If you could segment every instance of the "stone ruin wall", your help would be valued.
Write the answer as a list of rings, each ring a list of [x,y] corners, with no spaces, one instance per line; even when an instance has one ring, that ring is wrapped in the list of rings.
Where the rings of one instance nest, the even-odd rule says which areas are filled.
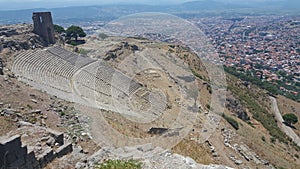
[[[54,44],[55,42],[54,30],[53,23],[52,19],[51,12],[34,12],[32,17],[34,26],[34,30],[33,32],[41,36],[46,41],[49,43],[50,43]]]
[[[55,140],[60,146],[56,150],[52,149],[54,148],[48,147],[44,150],[42,154],[36,155],[34,151],[29,149],[26,145],[22,145],[21,139],[21,135],[16,135],[12,137],[8,138],[0,138],[0,168],[3,169],[17,168],[28,169],[40,169],[44,167],[49,163],[56,158],[59,158],[73,151],[72,145],[71,143],[65,144],[63,138],[64,138],[63,133],[59,133],[54,131],[50,131],[51,134]]]

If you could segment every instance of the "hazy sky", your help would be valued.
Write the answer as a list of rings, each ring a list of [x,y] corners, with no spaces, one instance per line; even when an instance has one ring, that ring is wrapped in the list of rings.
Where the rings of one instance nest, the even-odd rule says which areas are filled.
[[[151,4],[166,4],[173,3],[171,4],[177,3],[181,3],[186,2],[192,0],[0,0],[0,10],[11,9],[34,8],[38,8],[42,7],[46,8],[57,7],[67,6],[88,5],[96,5],[109,4],[113,4],[124,3],[122,4],[128,3]]]
[[[185,2],[190,1],[194,1],[192,0],[0,0],[0,10],[22,9],[35,8],[46,8],[61,7],[68,6],[89,5],[94,5],[107,4],[128,3],[153,4],[151,5],[164,4],[176,4]],[[277,0],[216,0],[214,1],[231,2],[244,2],[263,1],[279,1]]]

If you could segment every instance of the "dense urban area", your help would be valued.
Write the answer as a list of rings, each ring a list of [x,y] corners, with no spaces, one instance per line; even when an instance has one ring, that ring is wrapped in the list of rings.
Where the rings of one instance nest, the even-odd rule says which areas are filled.
[[[288,16],[244,16],[246,17],[228,19],[220,17],[193,19],[192,21],[200,27],[210,39],[218,52],[226,71],[258,85],[268,90],[274,94],[283,94],[292,99],[299,100],[300,71],[300,50],[299,46],[300,42],[300,17]]]

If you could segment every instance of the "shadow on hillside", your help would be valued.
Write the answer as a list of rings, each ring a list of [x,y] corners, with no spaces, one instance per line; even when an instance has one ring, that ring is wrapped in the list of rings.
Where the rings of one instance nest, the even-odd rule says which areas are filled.
[[[282,123],[289,127],[296,130],[298,129],[294,126],[285,122]]]

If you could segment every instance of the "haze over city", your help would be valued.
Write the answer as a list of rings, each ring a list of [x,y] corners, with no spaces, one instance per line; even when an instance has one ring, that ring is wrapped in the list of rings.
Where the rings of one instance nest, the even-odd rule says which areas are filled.
[[[183,3],[187,2],[191,2],[194,0],[162,0],[158,1],[146,0],[111,0],[107,1],[99,0],[101,1],[93,0],[87,0],[83,1],[77,0],[63,0],[65,1],[54,0],[50,1],[46,0],[11,0],[13,1],[5,0],[0,0],[0,10],[14,10],[21,9],[42,8],[55,8],[59,7],[76,6],[97,5],[119,4],[137,4],[158,5],[171,5]],[[287,1],[285,0],[250,0],[246,1],[240,0],[212,0],[210,1],[227,3],[248,4],[253,3],[270,2],[274,2]],[[206,1],[204,0],[198,0],[201,1]]]

